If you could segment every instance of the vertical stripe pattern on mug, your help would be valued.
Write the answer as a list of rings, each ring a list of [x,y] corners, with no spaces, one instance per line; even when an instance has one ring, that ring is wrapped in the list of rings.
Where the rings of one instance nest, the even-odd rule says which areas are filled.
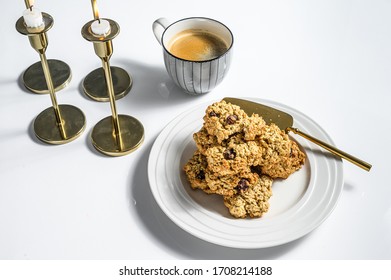
[[[197,95],[209,92],[221,82],[228,71],[231,63],[232,48],[221,56],[215,59],[199,62],[183,60],[172,55],[164,49],[164,61],[169,74],[175,83],[190,94]]]

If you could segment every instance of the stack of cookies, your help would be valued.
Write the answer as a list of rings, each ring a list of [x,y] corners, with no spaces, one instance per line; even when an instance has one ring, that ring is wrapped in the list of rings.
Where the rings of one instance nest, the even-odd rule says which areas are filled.
[[[269,199],[272,194],[272,183],[275,178],[286,178],[301,167],[305,161],[305,155],[299,148],[296,142],[290,139],[286,133],[273,124],[269,125],[257,114],[249,116],[238,106],[228,103],[223,100],[209,106],[206,110],[203,127],[193,135],[197,148],[193,156],[184,166],[184,170],[193,189],[201,189],[204,193],[222,195],[224,199],[224,204],[228,209],[230,214],[236,218],[255,217],[261,217],[269,208]]]

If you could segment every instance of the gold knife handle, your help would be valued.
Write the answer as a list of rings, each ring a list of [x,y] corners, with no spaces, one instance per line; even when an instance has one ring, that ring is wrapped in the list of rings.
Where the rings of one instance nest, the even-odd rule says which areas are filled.
[[[367,171],[371,169],[372,165],[347,153],[320,140],[303,132],[296,128],[289,127],[288,126],[287,131],[291,131],[296,134],[301,136],[310,141],[322,147],[327,150],[333,154],[345,159],[358,166]]]

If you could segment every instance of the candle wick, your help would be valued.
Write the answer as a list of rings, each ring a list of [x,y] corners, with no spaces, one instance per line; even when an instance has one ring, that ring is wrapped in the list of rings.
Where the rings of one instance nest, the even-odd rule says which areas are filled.
[[[99,17],[98,20],[99,24],[101,24],[101,21]]]
[[[29,10],[30,8],[31,13],[32,11],[33,5],[30,5]]]

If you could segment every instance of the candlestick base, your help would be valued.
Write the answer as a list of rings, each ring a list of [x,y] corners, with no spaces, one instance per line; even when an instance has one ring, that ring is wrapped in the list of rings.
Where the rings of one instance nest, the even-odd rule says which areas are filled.
[[[96,101],[104,102],[108,102],[109,98],[103,68],[97,68],[90,73],[86,76],[83,82],[83,90],[86,95],[92,99]],[[127,95],[131,88],[133,83],[131,76],[122,68],[112,66],[111,69],[115,99],[117,100]]]
[[[49,93],[45,77],[43,71],[42,67],[41,62],[37,62],[27,68],[23,75],[23,81],[26,88],[31,91],[38,94],[45,94]],[[68,85],[70,81],[72,76],[70,67],[66,63],[62,61],[53,59],[49,59],[48,62],[49,67],[52,78],[54,88],[56,92],[64,88]]]
[[[50,107],[41,112],[36,118],[34,122],[34,131],[38,139],[46,143],[53,144],[64,144],[70,142],[78,137],[84,131],[86,122],[85,116],[81,110],[71,105],[59,105],[59,109],[61,113],[62,120],[65,134],[65,137],[62,136],[60,128],[57,122],[55,111],[53,107]]]
[[[144,137],[144,129],[142,124],[138,120],[133,117],[125,115],[118,115],[118,119],[121,133],[120,135],[122,144],[122,148],[120,148],[114,132],[113,121],[112,116],[107,117],[98,122],[94,127],[91,134],[92,143],[97,150],[102,153],[111,156],[121,156],[126,155],[132,152],[138,148],[143,143]]]

